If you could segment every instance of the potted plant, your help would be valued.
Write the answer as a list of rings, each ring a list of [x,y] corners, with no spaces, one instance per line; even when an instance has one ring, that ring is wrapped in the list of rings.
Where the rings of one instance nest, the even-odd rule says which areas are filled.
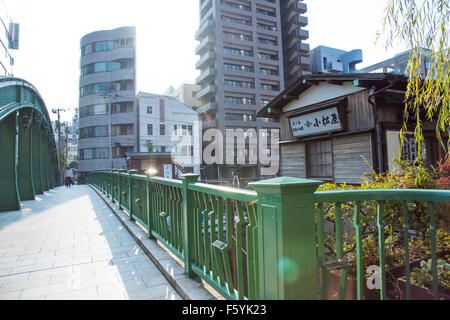
[[[411,300],[433,300],[433,278],[431,270],[432,259],[427,260],[420,263],[420,268],[414,268],[414,269],[410,276],[411,284],[410,283],[411,293]],[[439,300],[450,300],[450,263],[449,263],[443,259],[438,259],[437,264],[437,270],[439,285]],[[406,277],[402,277],[398,279],[398,285],[401,291],[403,299],[406,295]]]

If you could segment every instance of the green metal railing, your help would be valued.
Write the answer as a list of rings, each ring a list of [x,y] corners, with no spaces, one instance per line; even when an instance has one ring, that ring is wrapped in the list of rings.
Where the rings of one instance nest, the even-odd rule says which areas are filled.
[[[428,226],[431,258],[431,269],[433,280],[433,299],[439,299],[439,291],[437,269],[437,260],[435,203],[450,203],[450,191],[434,190],[353,190],[351,191],[332,191],[315,193],[315,200],[318,204],[317,219],[318,255],[322,278],[322,299],[328,299],[330,271],[326,266],[329,259],[344,260],[343,208],[343,204],[349,204],[353,211],[352,218],[352,224],[355,234],[356,258],[357,300],[364,299],[365,271],[363,267],[363,255],[362,240],[368,234],[362,234],[363,227],[361,218],[368,206],[376,207],[376,216],[375,221],[368,221],[376,226],[377,230],[379,269],[379,297],[382,301],[387,298],[386,260],[385,225],[384,216],[388,213],[385,209],[387,204],[397,204],[402,216],[401,237],[403,241],[404,258],[405,264],[406,292],[405,296],[407,300],[411,299],[411,277],[409,242],[409,208],[411,204],[414,209],[417,203],[428,203],[429,224]],[[324,225],[325,211],[324,206],[334,209],[335,215],[335,257],[326,256],[324,238],[325,238]],[[341,268],[338,299],[346,299],[348,267]],[[441,209],[442,213],[449,214],[450,207],[444,205]]]
[[[22,79],[11,77],[0,77],[0,171],[0,211],[11,211],[20,209],[20,200],[34,200],[35,196],[43,193],[59,185],[59,175],[56,148],[51,122],[46,108],[42,98],[33,85]]]
[[[199,183],[197,175],[186,175],[180,180],[175,180],[137,175],[133,172],[104,170],[88,174],[88,182],[105,193],[134,220],[138,221],[147,230],[150,237],[157,239],[183,261],[186,273],[190,276],[199,276],[227,299],[328,299],[330,274],[333,269],[341,270],[338,298],[346,299],[348,263],[344,254],[344,229],[347,223],[348,210],[352,210],[352,226],[354,231],[357,287],[357,299],[363,299],[365,282],[363,266],[364,259],[362,244],[364,236],[362,218],[367,212],[367,205],[377,205],[377,214],[372,224],[378,228],[378,235],[380,299],[386,298],[385,242],[384,217],[386,204],[396,201],[400,203],[403,217],[402,231],[406,245],[405,252],[407,288],[406,300],[411,298],[408,240],[408,204],[429,203],[429,220],[434,297],[438,297],[436,226],[434,204],[450,202],[450,191],[434,190],[375,190],[315,192],[321,181],[283,177],[249,184],[255,191],[242,190]],[[325,242],[325,215],[328,208],[334,209],[333,233],[335,254],[328,253]]]

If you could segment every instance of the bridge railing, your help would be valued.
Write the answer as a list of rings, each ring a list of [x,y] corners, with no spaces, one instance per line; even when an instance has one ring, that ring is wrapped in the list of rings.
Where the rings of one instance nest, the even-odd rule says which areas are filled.
[[[450,239],[438,246],[437,241],[437,217],[447,219],[450,212],[450,191],[438,190],[374,190],[352,190],[319,192],[315,192],[318,253],[318,263],[320,267],[322,299],[336,298],[341,299],[402,299],[411,300],[412,296],[411,274],[413,267],[420,267],[420,260],[426,261],[431,260],[432,289],[428,294],[434,299],[441,298],[439,294],[440,289],[437,264],[439,257],[450,257]],[[411,237],[411,231],[418,234],[419,230],[412,230],[410,223],[417,227],[421,225],[421,234]],[[332,229],[326,232],[326,222],[331,223]],[[349,279],[353,281],[356,287],[349,289]],[[334,291],[330,283],[330,278],[335,280]],[[416,247],[419,243],[421,248],[410,248],[410,244]],[[400,285],[397,278],[404,278]],[[348,274],[353,267],[353,275]],[[450,270],[446,270],[448,278]]]
[[[401,298],[411,299],[409,236],[408,211],[416,210],[418,204],[426,204],[428,224],[434,299],[439,297],[439,286],[437,268],[437,259],[441,253],[436,241],[436,210],[441,210],[444,215],[449,213],[450,191],[434,190],[387,190],[316,192],[321,181],[283,177],[249,184],[255,191],[237,189],[199,183],[197,175],[186,175],[180,180],[176,180],[136,175],[134,171],[126,172],[104,170],[88,174],[88,182],[107,194],[122,209],[146,228],[150,237],[157,239],[183,261],[186,273],[190,276],[198,275],[227,299],[332,299],[334,290],[339,299],[370,299],[366,292],[367,280],[363,268],[365,259],[363,241],[375,232],[378,269],[374,276],[379,284],[378,299],[388,298],[387,291],[390,284],[386,277],[386,254],[385,237],[390,231],[385,228],[392,202],[399,203],[402,215],[400,231],[404,246],[404,267],[406,274],[406,295]],[[356,285],[354,298],[348,294],[348,282],[352,267],[356,269],[354,278]],[[377,213],[374,219],[367,219],[369,210],[375,205]],[[333,288],[333,278],[338,273],[338,288]],[[366,225],[372,227],[366,231]]]

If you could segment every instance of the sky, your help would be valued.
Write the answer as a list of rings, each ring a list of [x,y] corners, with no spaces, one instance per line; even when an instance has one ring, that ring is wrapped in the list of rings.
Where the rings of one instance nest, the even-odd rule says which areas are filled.
[[[78,104],[78,93],[80,48],[79,44],[81,37],[88,33],[99,30],[106,30],[124,26],[137,26],[137,92],[142,91],[161,94],[170,86],[177,87],[184,82],[194,82],[199,73],[195,68],[195,64],[199,57],[195,55],[195,47],[199,44],[195,39],[195,33],[199,26],[199,0],[63,0],[3,0],[12,19],[20,25],[20,37],[19,50],[15,52],[14,75],[27,80],[34,84],[43,97],[49,110],[56,107],[68,110],[62,116],[63,120],[70,121]],[[383,43],[375,44],[377,30],[381,30],[383,13],[387,0],[306,0],[309,24],[306,28],[311,38],[307,41],[312,49],[319,45],[323,45],[345,50],[363,49],[363,62],[356,67],[361,68],[389,58],[405,50],[400,46],[386,50]],[[52,120],[57,116],[51,114]]]

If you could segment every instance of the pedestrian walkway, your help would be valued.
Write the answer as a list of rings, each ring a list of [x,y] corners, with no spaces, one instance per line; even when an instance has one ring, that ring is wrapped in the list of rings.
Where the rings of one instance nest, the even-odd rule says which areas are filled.
[[[33,201],[22,202],[22,210],[0,214],[0,300],[28,300],[35,299],[74,300],[78,299],[89,300],[97,299],[118,300],[175,300],[181,298],[93,189],[88,186],[75,186],[71,188],[60,187],[47,192]]]

